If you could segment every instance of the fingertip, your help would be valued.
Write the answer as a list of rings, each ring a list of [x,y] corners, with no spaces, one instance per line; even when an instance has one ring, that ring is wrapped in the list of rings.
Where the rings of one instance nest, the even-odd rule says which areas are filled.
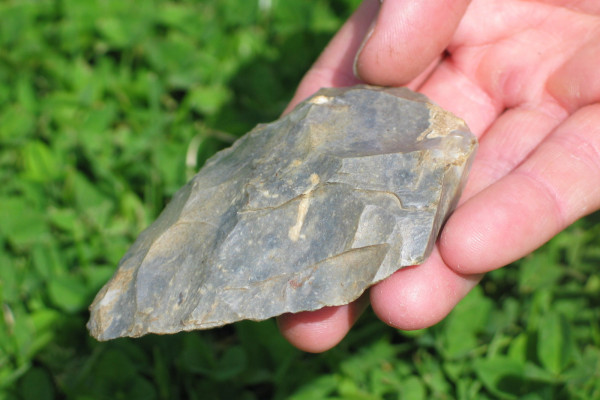
[[[314,311],[303,312],[292,314],[285,314],[278,317],[277,322],[281,333],[292,345],[303,351],[311,353],[320,353],[329,350],[338,344],[345,336],[364,310],[368,304],[367,297],[363,296],[358,300],[347,305],[332,307],[327,307]]]
[[[564,228],[564,218],[556,209],[554,195],[547,190],[549,186],[533,178],[534,174],[523,172],[526,162],[519,168],[477,194],[457,208],[444,227],[439,243],[440,251],[445,262],[452,269],[460,273],[485,273],[509,264],[536,249]],[[559,162],[565,158],[558,157]],[[561,163],[557,169],[563,168]],[[543,167],[550,170],[548,166]]]
[[[476,223],[477,219],[473,218],[467,213],[472,207],[472,203],[467,202],[465,207],[458,208],[452,216],[446,223],[440,235],[439,248],[445,263],[451,268],[459,273],[467,273],[486,272],[494,268],[488,268],[488,254],[489,250],[486,245],[486,237],[490,235],[485,232],[492,228],[490,224]],[[494,212],[499,213],[501,209]]]
[[[482,276],[476,275],[471,276],[458,274],[444,264],[438,252],[434,251],[428,260],[421,265],[407,267],[398,271],[388,278],[371,288],[370,295],[372,308],[379,318],[392,327],[404,330],[415,330],[429,327],[441,321],[468,292],[477,284]]]
[[[423,288],[417,285],[405,285],[405,277],[412,275],[411,269],[419,268],[419,266],[411,266],[397,272],[385,280],[374,286],[371,290],[371,299],[373,311],[385,323],[395,328],[405,330],[413,330],[420,329],[428,325],[428,321],[432,320],[430,312],[426,307],[422,307],[422,303],[423,299],[421,295]]]
[[[396,86],[405,85],[424,71],[444,50],[448,45],[469,3],[469,0],[430,0],[414,2],[388,0],[383,2],[378,13],[375,26],[357,53],[354,65],[355,74],[362,80],[370,84],[385,86]]]

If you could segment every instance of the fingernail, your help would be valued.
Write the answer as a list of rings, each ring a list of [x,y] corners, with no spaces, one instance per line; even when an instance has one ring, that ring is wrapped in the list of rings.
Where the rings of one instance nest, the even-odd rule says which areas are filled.
[[[377,19],[376,15],[371,23],[369,28],[360,46],[359,47],[354,59],[353,66],[353,73],[356,78],[362,80],[358,72],[358,60],[361,53],[364,47],[369,40],[372,35],[374,31]],[[379,0],[380,6],[383,2],[383,0]]]

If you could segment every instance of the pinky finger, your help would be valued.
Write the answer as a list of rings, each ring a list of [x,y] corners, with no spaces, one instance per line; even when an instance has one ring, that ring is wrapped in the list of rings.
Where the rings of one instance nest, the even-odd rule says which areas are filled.
[[[299,349],[307,352],[316,353],[322,352],[328,350],[336,345],[342,340],[359,317],[368,305],[368,297],[363,295],[362,297],[352,303],[346,305],[333,307],[326,307],[319,310],[304,312],[293,314],[286,314],[279,316],[277,320],[279,328],[283,336],[293,345]]]

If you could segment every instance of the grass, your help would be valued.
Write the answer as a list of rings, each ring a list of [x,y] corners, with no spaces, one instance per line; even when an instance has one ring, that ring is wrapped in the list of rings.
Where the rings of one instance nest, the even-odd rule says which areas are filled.
[[[293,348],[279,336],[273,321],[239,323],[215,330],[97,343],[85,331],[87,307],[138,233],[156,217],[170,197],[209,156],[257,124],[275,119],[289,100],[300,78],[359,0],[260,0],[152,1],[6,0],[0,3],[0,270],[0,398],[13,399],[431,399],[600,399],[600,228],[598,213],[576,223],[541,249],[512,266],[491,273],[442,323],[423,331],[401,332],[386,326],[368,312],[341,345],[322,355],[308,355]]]

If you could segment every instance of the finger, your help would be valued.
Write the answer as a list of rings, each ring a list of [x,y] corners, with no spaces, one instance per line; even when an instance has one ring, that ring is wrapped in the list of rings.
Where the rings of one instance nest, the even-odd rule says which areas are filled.
[[[303,78],[293,98],[284,113],[288,112],[300,102],[313,94],[322,87],[338,87],[351,86],[361,82],[353,73],[354,57],[368,31],[371,24],[377,13],[379,6],[379,0],[365,0],[337,33],[311,68]]]
[[[565,108],[571,112],[585,106],[596,102],[600,102],[600,74],[599,70],[600,62],[600,32],[596,32],[585,45],[581,47],[573,57],[572,57],[550,77],[546,86],[549,93],[562,104]]]
[[[422,329],[433,325],[445,317],[453,308],[481,279],[481,275],[462,275],[447,267],[441,259],[439,252],[435,249],[424,264],[405,268],[398,271],[388,278],[372,287],[370,291],[371,304],[374,311],[380,319],[389,325],[400,329],[409,330]]]
[[[368,302],[367,296],[363,296],[356,301],[347,305],[336,307],[327,307],[316,311],[293,314],[286,314],[279,316],[277,320],[279,328],[283,336],[293,345],[301,350],[308,352],[315,353],[323,352],[337,345],[345,336],[367,306]]]
[[[399,86],[407,83],[416,77],[432,63],[445,49],[465,12],[469,2],[468,0],[426,0],[418,1],[384,0],[373,31],[362,48],[356,60],[355,71],[362,80],[371,84],[386,86]]]
[[[460,201],[459,206],[473,196],[508,174],[526,159],[530,154],[544,139],[549,133],[553,131],[566,116],[565,110],[558,110],[554,113],[545,111],[541,108],[520,107],[516,109],[510,109],[501,114],[480,140],[477,152],[466,187],[463,191]]]
[[[578,12],[600,15],[600,3],[596,0],[572,1],[574,0],[537,0],[544,3],[562,7],[574,10]]]
[[[533,251],[577,219],[600,208],[600,116],[600,105],[596,104],[581,109],[564,122],[517,168],[511,173],[461,205],[446,223],[439,243],[441,254],[446,264],[461,273],[482,273],[501,267]]]

